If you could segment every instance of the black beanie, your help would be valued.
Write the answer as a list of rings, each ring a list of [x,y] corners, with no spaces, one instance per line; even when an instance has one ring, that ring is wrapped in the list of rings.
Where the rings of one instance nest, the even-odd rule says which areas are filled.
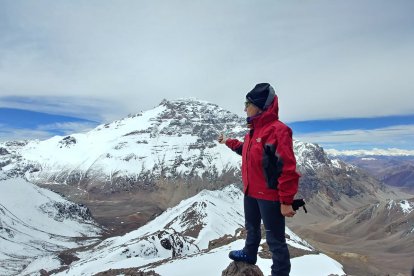
[[[270,84],[266,83],[259,83],[246,95],[246,99],[262,110],[266,110],[269,107],[273,100],[275,96],[275,92],[273,88]]]

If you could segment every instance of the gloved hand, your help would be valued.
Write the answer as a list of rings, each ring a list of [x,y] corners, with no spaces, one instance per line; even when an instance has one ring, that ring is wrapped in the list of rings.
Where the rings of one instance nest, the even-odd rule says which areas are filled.
[[[293,210],[295,211],[299,209],[300,207],[304,207],[303,208],[306,214],[307,212],[307,210],[305,206],[306,203],[305,202],[303,199],[294,199],[293,203],[292,204]]]

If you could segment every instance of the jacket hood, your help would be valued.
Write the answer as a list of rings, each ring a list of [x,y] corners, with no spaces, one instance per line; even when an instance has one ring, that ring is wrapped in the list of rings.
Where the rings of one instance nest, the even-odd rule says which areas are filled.
[[[252,119],[251,123],[253,128],[261,127],[261,126],[265,125],[270,122],[279,120],[278,111],[279,111],[278,102],[278,98],[276,94],[270,106],[258,116],[253,118]]]

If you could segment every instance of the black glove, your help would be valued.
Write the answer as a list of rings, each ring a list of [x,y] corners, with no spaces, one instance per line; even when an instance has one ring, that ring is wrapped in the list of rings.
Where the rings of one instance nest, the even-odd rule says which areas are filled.
[[[305,206],[306,203],[305,203],[304,199],[294,199],[292,205],[293,210],[295,211],[297,210],[301,207],[303,207],[303,208],[306,214],[307,212],[307,210]]]

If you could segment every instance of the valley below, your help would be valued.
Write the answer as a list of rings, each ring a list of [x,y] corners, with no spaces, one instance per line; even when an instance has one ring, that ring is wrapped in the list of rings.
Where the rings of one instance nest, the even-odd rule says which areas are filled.
[[[399,210],[400,218],[393,219],[389,222],[379,214],[392,213],[389,209],[381,210],[377,213],[367,215],[364,211],[382,204],[369,204],[331,218],[312,215],[313,203],[308,203],[308,214],[300,212],[292,219],[287,221],[287,225],[296,233],[306,240],[313,246],[344,265],[344,271],[349,275],[383,276],[392,275],[411,275],[414,268],[414,240],[413,236],[414,228],[414,218],[412,214],[405,214]],[[410,202],[414,207],[414,195],[406,194],[407,200],[402,202]],[[397,198],[393,200],[400,202]]]
[[[345,233],[337,233],[333,234],[323,229],[324,224],[316,224],[303,227],[299,226],[291,226],[292,230],[305,239],[312,245],[339,262],[344,265],[344,271],[349,275],[383,276],[390,275],[405,275],[410,276],[413,268],[413,251],[408,252],[402,248],[403,252],[398,252],[399,249],[390,252],[390,245],[384,245],[382,241],[368,241],[363,237],[350,236]],[[411,249],[413,245],[408,245]]]
[[[326,211],[316,202],[319,198],[314,198],[307,202],[308,213],[305,214],[303,210],[299,210],[296,216],[292,219],[287,219],[287,226],[317,249],[344,265],[344,271],[349,275],[379,276],[394,275],[411,275],[411,270],[414,266],[414,241],[411,234],[411,239],[401,238],[402,232],[386,230],[388,226],[383,219],[376,221],[370,216],[364,221],[357,222],[349,218],[357,216],[358,212],[376,204],[363,205],[350,211],[346,211],[333,207],[331,211],[336,215],[326,215]],[[42,185],[76,202],[84,204],[90,209],[95,220],[105,228],[104,238],[119,236],[126,234],[139,228],[163,213],[167,208],[175,206],[182,200],[195,195],[201,188],[182,184],[164,183],[157,186],[154,190],[113,194],[109,197],[102,195],[88,195],[66,185]],[[397,200],[404,198],[414,198],[413,195],[400,192],[395,188],[389,186],[389,196]],[[414,225],[413,215],[405,221]],[[355,227],[366,223],[370,227]],[[347,207],[351,203],[342,203]],[[410,203],[414,204],[414,199],[411,199]],[[369,230],[376,227],[376,231]]]

